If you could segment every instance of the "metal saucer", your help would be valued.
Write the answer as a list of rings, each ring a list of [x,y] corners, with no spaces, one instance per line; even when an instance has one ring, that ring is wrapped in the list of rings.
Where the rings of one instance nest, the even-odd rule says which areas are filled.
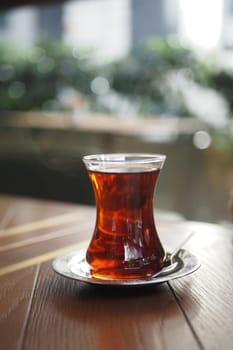
[[[168,269],[166,267],[153,277],[145,279],[135,280],[122,280],[102,279],[94,277],[89,266],[86,262],[85,257],[86,249],[80,249],[75,251],[69,252],[55,259],[52,264],[54,270],[59,274],[65,277],[82,282],[97,285],[114,286],[121,287],[130,287],[154,285],[154,284],[163,283],[171,280],[180,278],[190,274],[197,270],[200,266],[200,262],[198,258],[187,250],[183,249],[179,250],[173,259],[172,267]]]

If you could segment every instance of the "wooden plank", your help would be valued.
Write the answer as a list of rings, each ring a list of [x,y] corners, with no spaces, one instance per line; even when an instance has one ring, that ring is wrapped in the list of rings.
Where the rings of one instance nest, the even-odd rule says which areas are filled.
[[[1,209],[0,216],[0,237],[2,231],[9,226],[15,214],[15,211],[13,207],[12,206],[6,207],[5,206],[2,208],[0,208]]]
[[[49,254],[46,260],[51,259],[53,251],[68,247],[91,237],[95,219],[95,211],[91,207],[66,204],[57,202],[31,199],[19,197],[0,196],[0,208],[4,214],[7,208],[14,208],[14,217],[7,226],[3,225],[0,231],[0,275],[13,271],[32,264],[39,263],[37,257],[41,256],[44,260],[47,253]]]
[[[30,266],[39,262],[48,260],[67,250],[77,249],[77,244],[83,246],[87,246],[92,235],[93,227],[93,222],[86,219],[86,212],[89,213],[89,217],[93,216],[94,210],[91,212],[89,207],[87,211],[83,209],[83,214],[78,224],[70,225],[59,230],[53,230],[37,236],[22,240],[18,240],[18,235],[16,241],[8,245],[3,245],[0,249],[0,275],[6,274],[6,273]],[[191,228],[187,227],[185,222],[176,223],[176,232],[174,232],[174,222],[166,223],[167,224],[161,222],[160,226],[161,230],[161,238],[166,250],[172,251],[190,234]]]
[[[70,350],[83,349],[120,350],[183,349],[199,349],[198,345],[167,284],[149,288],[139,288],[119,289],[90,286],[60,277],[52,271],[50,262],[42,264],[24,343],[24,350],[38,349],[49,350],[58,350],[63,349]]]
[[[66,213],[66,214],[48,218],[37,221],[32,222],[22,225],[18,225],[9,227],[0,231],[0,252],[4,252],[6,250],[13,249],[17,246],[21,246],[29,244],[34,241],[47,241],[48,239],[52,239],[52,237],[61,236],[63,231],[65,236],[67,231],[69,232],[72,227],[76,228],[78,233],[88,221],[89,232],[93,231],[95,218],[93,208],[92,211],[80,209],[75,212]],[[89,221],[92,217],[92,227],[90,221]]]
[[[77,205],[68,203],[58,202],[47,200],[34,199],[25,197],[21,197],[5,195],[1,194],[0,199],[0,215],[1,211],[6,209],[9,207],[13,207],[15,212],[14,220],[11,223],[10,227],[13,227],[19,225],[29,224],[36,221],[48,219],[55,216],[62,215],[72,212],[77,210]],[[83,207],[85,208],[87,206],[79,206],[80,211]]]
[[[6,275],[6,274],[24,269],[49,260],[55,258],[59,255],[63,254],[69,251],[86,247],[86,242],[83,242],[75,244],[69,245],[59,249],[53,250],[49,252],[29,258],[18,262],[13,264],[8,265],[4,267],[0,268],[0,276]]]
[[[6,228],[1,230],[1,238],[4,237],[8,237],[16,235],[24,234],[29,232],[38,231],[45,229],[62,225],[72,222],[77,221],[78,211],[76,212],[70,212],[65,214],[47,218],[20,225],[15,226]]]
[[[232,329],[233,321],[233,274],[232,263],[233,259],[232,230],[228,230],[219,226],[206,224],[196,224],[197,234],[187,247],[200,256],[202,261],[202,266],[196,273],[185,278],[170,283],[180,305],[187,318],[188,322],[201,343],[204,349],[218,349],[231,350],[233,345],[233,333]]]
[[[36,266],[15,273],[9,274],[6,276],[0,277],[0,334],[1,344],[0,346],[2,350],[10,350],[19,349],[22,334],[30,307],[30,301],[32,296],[36,278]]]
[[[0,269],[12,264],[16,264],[24,260],[30,259],[39,255],[49,253],[55,250],[79,243],[87,240],[90,238],[90,234],[84,230],[79,232],[80,226],[73,226],[65,230],[64,230],[60,236],[55,236],[50,240],[44,240],[40,241],[36,244],[26,245],[18,248],[14,250],[4,251],[6,252],[1,252],[0,257]]]

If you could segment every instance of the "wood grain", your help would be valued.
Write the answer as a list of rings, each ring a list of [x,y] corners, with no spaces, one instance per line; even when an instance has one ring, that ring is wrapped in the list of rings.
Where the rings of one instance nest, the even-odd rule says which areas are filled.
[[[7,208],[14,208],[14,214],[10,221],[0,231],[0,273],[1,275],[7,271],[12,271],[15,265],[18,268],[22,262],[24,267],[27,260],[32,261],[35,257],[51,253],[54,251],[74,245],[83,241],[89,240],[93,230],[95,218],[95,209],[85,206],[78,206],[67,204],[57,202],[38,200],[18,197],[4,196],[0,196],[0,207],[4,220]]]
[[[51,267],[51,254],[60,253],[70,245],[87,243],[91,236],[94,224],[95,208],[34,200],[0,196],[0,214],[3,219],[2,232],[19,232],[11,235],[0,235],[0,268],[10,268],[0,278],[0,350],[64,350],[84,349],[99,350],[110,350],[193,349],[219,349],[232,350],[233,338],[232,326],[233,319],[233,230],[218,225],[177,220],[171,221],[158,216],[157,225],[162,243],[171,251],[194,230],[195,234],[184,246],[201,258],[202,264],[200,270],[187,277],[164,284],[145,288],[116,288],[92,286],[63,278],[54,273]],[[17,271],[9,273],[12,267],[21,266]],[[77,210],[77,222],[71,213]],[[7,208],[13,210],[7,219]]]
[[[21,338],[23,334],[24,330],[24,326],[26,321],[28,309],[30,308],[30,300],[33,294],[33,286],[35,285],[36,271],[37,267],[30,267],[32,268],[15,273],[9,274],[6,276],[0,278],[0,340],[1,344],[0,346],[2,350],[7,350],[16,349],[20,346]]]
[[[52,240],[48,240],[37,242],[37,244],[33,244],[29,246],[27,245],[18,248],[18,249],[7,251],[1,252],[0,257],[0,269],[12,264],[16,264],[24,260],[30,259],[34,257],[42,254],[49,253],[55,250],[69,246],[73,244],[74,245],[80,242],[85,241],[91,236],[84,233],[86,232],[84,231],[79,234],[78,228],[71,227],[64,232],[62,236],[54,236]]]
[[[23,350],[40,349],[46,350],[61,349],[72,350],[77,349],[126,350],[174,349],[200,349],[177,304],[169,288],[166,284],[155,287],[157,288],[128,289],[100,288],[79,283],[57,276],[51,269],[50,263],[45,263],[41,268],[33,303]]]
[[[231,350],[233,345],[233,333],[232,329],[233,321],[233,237],[233,231],[217,225],[203,224],[195,224],[197,233],[193,241],[189,244],[188,248],[200,256],[202,261],[202,266],[196,273],[186,278],[171,282],[171,286],[182,309],[186,316],[191,327],[198,338],[204,349],[218,349]],[[189,298],[185,298],[184,295],[189,295]]]
[[[29,223],[35,222],[39,220],[45,220],[52,217],[76,211],[77,210],[77,206],[73,204],[65,203],[61,202],[57,202],[46,200],[34,199],[25,197],[21,197],[6,195],[1,194],[0,199],[0,214],[10,207],[13,207],[15,212],[14,219],[8,227],[12,227]],[[86,208],[86,206],[80,206],[79,209]]]

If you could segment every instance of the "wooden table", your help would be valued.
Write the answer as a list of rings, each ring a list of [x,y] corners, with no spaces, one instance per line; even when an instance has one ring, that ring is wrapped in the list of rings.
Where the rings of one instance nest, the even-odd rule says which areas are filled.
[[[156,220],[162,242],[167,249],[172,249],[192,230],[195,234],[185,247],[200,257],[202,261],[202,267],[193,274],[171,282],[144,288],[108,288],[100,286],[93,286],[64,278],[56,274],[51,267],[51,262],[54,257],[66,251],[85,246],[92,233],[95,217],[95,208],[91,207],[5,196],[0,196],[0,216],[1,220],[0,235],[0,350],[54,350],[92,349],[109,350],[194,349],[233,349],[233,233],[231,227],[223,227],[219,225],[186,221],[157,212]]]

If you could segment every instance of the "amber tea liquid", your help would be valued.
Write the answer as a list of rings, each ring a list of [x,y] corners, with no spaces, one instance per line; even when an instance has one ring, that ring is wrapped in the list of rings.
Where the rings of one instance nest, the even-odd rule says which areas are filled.
[[[94,233],[86,254],[86,258],[92,269],[93,274],[97,277],[101,278],[122,279],[137,279],[149,277],[161,269],[163,262],[165,253],[158,237],[154,221],[153,210],[153,197],[155,186],[161,169],[142,171],[136,168],[128,170],[116,168],[116,170],[112,169],[97,171],[88,170],[89,175],[94,189],[97,208],[97,217]]]

